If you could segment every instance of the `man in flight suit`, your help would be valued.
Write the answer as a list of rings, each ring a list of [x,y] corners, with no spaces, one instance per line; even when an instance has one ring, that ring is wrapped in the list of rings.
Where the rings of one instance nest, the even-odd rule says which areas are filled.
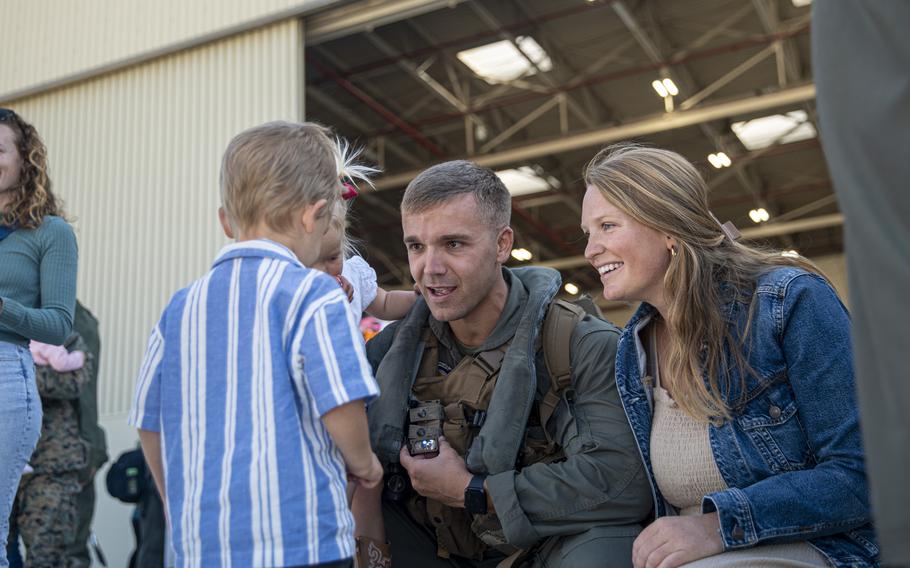
[[[551,412],[541,412],[554,380],[545,364],[543,324],[561,283],[558,272],[544,268],[505,269],[513,243],[510,194],[494,172],[467,161],[452,161],[428,168],[409,184],[401,204],[403,232],[411,273],[422,296],[407,316],[368,342],[367,351],[383,393],[369,410],[372,449],[391,470],[405,470],[413,489],[387,493],[383,501],[383,517],[395,567],[488,566],[631,566],[632,542],[651,512],[652,498],[639,455],[614,382],[614,357],[619,333],[615,326],[591,316],[579,317],[565,335],[572,379],[558,394]],[[421,420],[439,414],[437,426]],[[400,480],[388,479],[386,484],[401,489]]]

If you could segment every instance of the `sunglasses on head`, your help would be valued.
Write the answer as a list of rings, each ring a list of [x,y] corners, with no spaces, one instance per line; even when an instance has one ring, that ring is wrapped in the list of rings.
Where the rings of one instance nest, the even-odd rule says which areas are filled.
[[[7,121],[12,120],[16,117],[16,113],[9,109],[4,108],[0,108],[0,121]]]

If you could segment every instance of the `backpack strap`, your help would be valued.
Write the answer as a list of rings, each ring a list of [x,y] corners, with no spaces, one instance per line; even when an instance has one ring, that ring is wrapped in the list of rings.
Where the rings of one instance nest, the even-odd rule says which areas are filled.
[[[550,305],[542,327],[541,335],[544,360],[550,377],[549,389],[539,402],[540,425],[546,430],[546,425],[555,410],[564,392],[571,387],[571,368],[570,351],[572,334],[578,323],[585,317],[586,313],[582,307],[563,300],[554,300]]]

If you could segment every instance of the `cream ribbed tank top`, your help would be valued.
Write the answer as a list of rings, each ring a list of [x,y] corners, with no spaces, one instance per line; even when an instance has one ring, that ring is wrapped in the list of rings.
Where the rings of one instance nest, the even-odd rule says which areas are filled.
[[[682,515],[701,513],[701,502],[704,495],[728,489],[717,467],[710,444],[708,424],[696,421],[683,411],[660,384],[660,374],[653,333],[649,333],[649,363],[654,378],[652,427],[650,437],[650,452],[652,468],[657,486],[669,503],[678,509]]]
[[[704,495],[725,490],[727,486],[717,467],[710,444],[708,424],[698,422],[681,410],[666,390],[660,386],[660,375],[653,334],[650,334],[649,366],[654,377],[652,429],[650,439],[650,451],[652,467],[657,486],[668,502],[679,510],[681,515],[701,514],[701,502]],[[732,551],[705,558],[685,565],[686,568],[735,568],[756,566],[780,568],[807,568],[828,566],[825,558],[806,541],[762,546]]]

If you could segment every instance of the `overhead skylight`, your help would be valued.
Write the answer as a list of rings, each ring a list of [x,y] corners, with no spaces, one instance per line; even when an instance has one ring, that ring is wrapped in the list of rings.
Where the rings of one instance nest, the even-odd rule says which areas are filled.
[[[538,70],[528,61],[529,57],[544,73],[552,68],[552,61],[544,50],[533,38],[527,36],[515,38],[517,43],[521,48],[521,53],[511,41],[504,40],[465,50],[457,53],[457,57],[478,76],[490,83],[508,82],[523,77],[535,74]],[[528,57],[522,56],[523,51]]]
[[[559,186],[559,181],[554,178],[549,176],[545,177],[542,171],[538,172],[535,168],[528,166],[524,166],[517,168],[498,171],[496,173],[501,179],[512,196],[517,196],[546,191]]]
[[[809,120],[805,111],[799,110],[786,113],[767,116],[747,121],[733,123],[730,128],[748,150],[758,150],[769,146],[776,142],[782,144],[813,138],[817,135],[815,128]]]

